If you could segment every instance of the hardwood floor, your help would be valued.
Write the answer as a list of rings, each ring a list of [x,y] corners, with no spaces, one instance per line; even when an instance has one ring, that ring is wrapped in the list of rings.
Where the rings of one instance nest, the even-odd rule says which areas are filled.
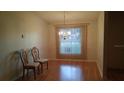
[[[98,70],[97,66],[95,62],[80,62],[76,61],[78,62],[74,61],[49,61],[49,66],[48,70],[44,68],[44,72],[37,75],[37,77],[36,81],[83,81],[85,80],[90,81],[94,81],[101,80],[100,74]],[[34,80],[33,75],[33,73],[31,73],[27,76],[24,77],[26,78],[22,79],[27,81],[28,79],[29,81]],[[23,80],[21,79],[20,79],[18,80]]]

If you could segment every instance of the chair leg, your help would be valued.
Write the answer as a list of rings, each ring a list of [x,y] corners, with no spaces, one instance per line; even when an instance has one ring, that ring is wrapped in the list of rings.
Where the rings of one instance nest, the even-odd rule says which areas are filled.
[[[41,73],[43,73],[43,64],[41,63],[40,62],[41,66]]]
[[[38,74],[40,74],[40,66],[38,66]]]
[[[48,68],[48,61],[47,63],[47,70]]]
[[[29,69],[27,69],[27,78],[29,75]]]
[[[33,70],[34,74],[34,78],[36,81],[36,69],[35,68]]]
[[[23,79],[24,81],[25,73],[25,69],[23,67]]]

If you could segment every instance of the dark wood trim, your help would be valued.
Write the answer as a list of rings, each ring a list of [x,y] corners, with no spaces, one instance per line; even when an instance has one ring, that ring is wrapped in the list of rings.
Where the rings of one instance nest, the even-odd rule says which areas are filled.
[[[109,54],[108,49],[107,47],[109,43],[108,42],[109,38],[108,40],[109,35],[108,37],[109,34],[107,33],[109,32],[108,29],[108,23],[109,25],[108,20],[108,12],[105,11],[104,14],[104,52],[103,56],[104,54],[103,59],[103,80],[107,80],[107,63],[109,55],[108,57]]]

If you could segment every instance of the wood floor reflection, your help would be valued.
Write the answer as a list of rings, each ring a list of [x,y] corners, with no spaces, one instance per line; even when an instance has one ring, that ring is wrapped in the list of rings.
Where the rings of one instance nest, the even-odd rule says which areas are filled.
[[[68,61],[49,61],[49,67],[48,71],[44,66],[44,72],[37,75],[37,79],[35,80],[40,81],[85,81],[83,80],[94,81],[101,80],[100,74],[98,70],[97,66],[95,62],[84,62]],[[34,80],[33,75],[33,73],[29,73],[31,74],[27,77],[27,76],[22,80]]]

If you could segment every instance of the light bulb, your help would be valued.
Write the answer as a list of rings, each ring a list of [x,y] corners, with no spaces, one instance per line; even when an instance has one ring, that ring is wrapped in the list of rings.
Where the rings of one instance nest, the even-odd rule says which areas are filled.
[[[71,32],[70,31],[66,32],[69,34],[67,35],[71,35]]]

